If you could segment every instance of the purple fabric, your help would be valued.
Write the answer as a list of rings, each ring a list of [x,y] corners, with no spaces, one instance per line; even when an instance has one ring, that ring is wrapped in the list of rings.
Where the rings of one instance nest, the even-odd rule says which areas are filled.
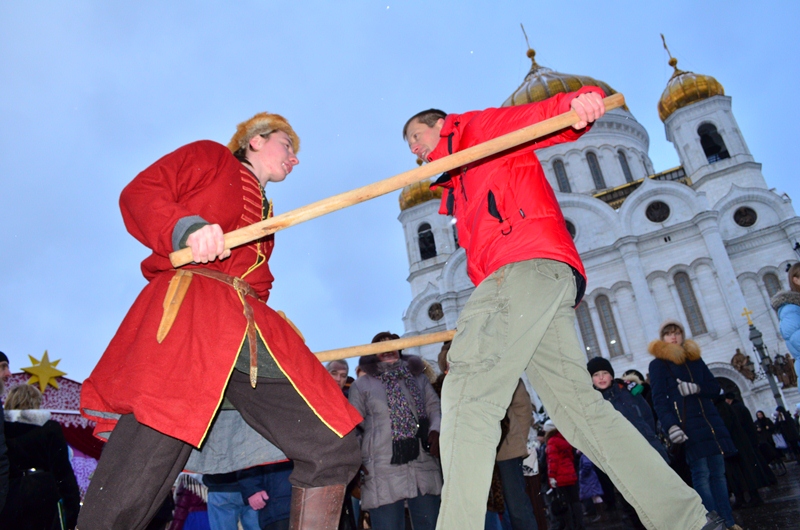
[[[420,421],[427,418],[426,410],[421,392],[414,378],[404,363],[397,363],[397,368],[387,370],[378,376],[386,390],[392,430],[392,441],[398,441],[404,439],[412,439],[416,437],[418,429],[418,422],[400,386],[401,379],[404,383],[412,397],[419,416]]]

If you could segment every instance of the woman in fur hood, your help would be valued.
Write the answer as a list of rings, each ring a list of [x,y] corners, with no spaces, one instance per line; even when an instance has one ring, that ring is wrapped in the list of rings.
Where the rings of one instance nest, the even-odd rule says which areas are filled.
[[[790,290],[777,293],[771,300],[772,307],[777,312],[780,322],[780,330],[790,352],[796,361],[800,358],[800,263],[796,263],[788,269],[788,278]],[[795,365],[797,368],[797,361]]]
[[[664,430],[674,444],[685,443],[686,460],[691,471],[693,486],[709,511],[715,511],[724,518],[728,527],[736,528],[731,509],[725,474],[724,457],[735,455],[737,451],[713,401],[721,392],[720,386],[702,359],[699,346],[693,340],[686,340],[683,326],[678,321],[668,320],[660,326],[660,339],[650,342],[648,350],[655,358],[649,366],[654,405]]]

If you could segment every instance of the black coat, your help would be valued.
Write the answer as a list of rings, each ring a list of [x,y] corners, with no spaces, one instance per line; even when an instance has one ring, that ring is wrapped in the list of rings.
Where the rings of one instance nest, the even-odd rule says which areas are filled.
[[[34,511],[38,514],[50,513],[53,508],[51,499],[62,499],[67,528],[72,528],[76,525],[80,503],[80,492],[69,460],[68,449],[60,424],[51,420],[46,421],[41,425],[7,420],[4,429],[8,450],[12,488],[8,499],[16,486],[23,497],[22,502],[8,503],[0,517],[0,529],[16,516],[10,512],[18,511],[23,505],[27,506],[24,511]],[[35,528],[32,526],[23,526],[18,528]],[[38,471],[30,474],[31,468]],[[44,412],[42,411],[20,411],[25,412]],[[30,517],[29,513],[22,516]]]
[[[656,434],[654,418],[649,403],[640,395],[635,396],[628,390],[628,386],[623,380],[615,379],[608,388],[601,390],[604,399],[610,402],[639,432],[663,458],[666,462],[670,462],[666,449]]]
[[[0,403],[0,513],[1,513],[5,504],[8,492],[9,480],[9,465],[5,440],[4,427],[3,408]]]
[[[727,474],[733,491],[739,493],[746,491],[752,491],[775,483],[777,479],[758,453],[757,447],[752,445],[750,437],[741,422],[733,406],[728,404],[721,396],[716,402],[717,409],[725,425],[738,452],[735,456],[726,459]],[[752,426],[748,413],[747,423]],[[736,499],[742,499],[738,494]]]

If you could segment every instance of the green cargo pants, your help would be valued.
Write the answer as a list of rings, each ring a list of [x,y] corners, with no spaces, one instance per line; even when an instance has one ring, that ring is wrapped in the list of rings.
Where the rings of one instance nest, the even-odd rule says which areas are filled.
[[[460,315],[448,358],[449,372],[443,383],[441,449],[444,484],[437,530],[483,529],[493,465],[500,436],[500,421],[504,416],[521,373],[525,371],[555,424],[569,442],[609,475],[626,500],[636,509],[642,522],[648,529],[669,530],[698,530],[706,524],[705,510],[698,495],[681,480],[631,424],[594,390],[586,366],[586,357],[577,338],[573,305],[576,295],[575,279],[569,265],[551,260],[535,259],[506,265],[485,279],[475,290]]]

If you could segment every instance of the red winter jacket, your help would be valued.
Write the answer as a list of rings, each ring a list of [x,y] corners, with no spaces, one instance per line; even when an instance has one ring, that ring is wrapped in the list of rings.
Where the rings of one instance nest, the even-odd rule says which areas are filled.
[[[566,263],[577,272],[578,290],[577,304],[585,290],[585,272],[552,189],[533,150],[578,139],[589,127],[579,131],[569,128],[552,135],[451,171],[440,178],[432,187],[441,186],[445,188],[439,212],[456,217],[459,242],[466,250],[468,275],[475,285],[499,268],[510,263],[539,258],[550,259]],[[538,103],[448,115],[440,133],[441,139],[428,158],[432,161],[568,111],[572,100],[580,94],[592,91],[604,96],[603,91],[596,87],[583,87],[579,91],[558,95]]]
[[[575,460],[572,446],[568,443],[559,431],[553,431],[547,439],[546,446],[548,477],[556,479],[557,487],[563,487],[573,485],[577,483],[578,479],[575,467]]]

